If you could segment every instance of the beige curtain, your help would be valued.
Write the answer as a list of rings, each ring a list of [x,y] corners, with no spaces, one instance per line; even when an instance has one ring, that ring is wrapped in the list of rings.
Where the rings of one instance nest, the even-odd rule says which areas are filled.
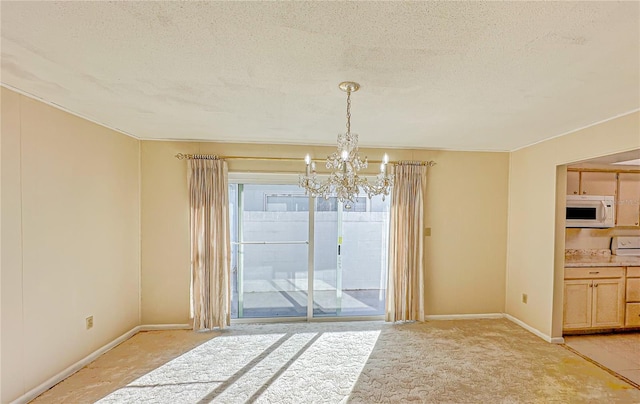
[[[390,235],[389,260],[386,299],[386,307],[385,320],[390,322],[401,321],[424,321],[424,229],[424,211],[426,188],[427,167],[418,162],[401,162],[395,167],[394,185],[391,204]]]
[[[230,324],[230,242],[227,164],[224,160],[188,159],[188,182],[190,206],[191,254],[191,274],[193,330],[211,329],[215,327],[223,328]]]

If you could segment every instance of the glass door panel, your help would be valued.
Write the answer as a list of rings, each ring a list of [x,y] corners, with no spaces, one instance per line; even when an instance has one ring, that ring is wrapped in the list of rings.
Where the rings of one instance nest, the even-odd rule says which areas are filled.
[[[338,316],[340,307],[339,300],[342,291],[338,284],[338,204],[336,198],[331,198],[327,200],[318,198],[315,202],[314,225],[314,246],[313,293],[313,317]]]
[[[250,318],[279,317],[307,317],[307,259],[308,247],[306,243],[294,244],[245,244],[243,254],[244,260],[242,298],[241,304],[242,310],[241,317]]]
[[[231,184],[230,189],[230,200],[232,227],[231,235],[233,280],[232,315],[237,318],[279,317],[307,317],[308,281],[308,254],[309,198],[295,185]],[[231,202],[231,197],[235,197],[235,203]]]
[[[344,209],[342,215],[342,284],[343,292],[341,316],[379,315],[384,314],[386,285],[388,233],[390,205],[388,196],[384,202],[381,196],[376,196],[370,199],[362,197],[362,205],[357,203],[350,209]]]
[[[315,264],[314,268],[313,313],[314,317],[380,315],[384,313],[386,278],[389,211],[389,197],[384,202],[379,195],[370,200],[365,196],[360,196],[348,210],[334,198],[327,200],[318,200],[316,204],[314,238],[314,250]]]

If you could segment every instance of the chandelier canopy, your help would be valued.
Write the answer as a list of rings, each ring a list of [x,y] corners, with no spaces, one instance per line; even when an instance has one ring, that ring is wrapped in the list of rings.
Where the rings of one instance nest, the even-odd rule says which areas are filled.
[[[358,175],[359,170],[368,168],[367,156],[361,160],[358,148],[358,135],[351,132],[351,93],[359,90],[360,84],[353,82],[343,82],[339,84],[339,88],[347,93],[346,132],[338,135],[337,142],[337,151],[328,156],[326,162],[326,167],[332,170],[326,180],[319,179],[316,172],[316,167],[309,154],[305,156],[306,169],[305,174],[300,176],[299,185],[305,189],[305,193],[315,197],[322,197],[326,199],[333,196],[345,204],[345,208],[349,209],[357,196],[361,193],[365,193],[370,198],[376,195],[382,195],[383,201],[393,185],[393,176],[387,168],[389,160],[386,153],[380,165],[380,171],[373,182],[369,182],[367,178]]]

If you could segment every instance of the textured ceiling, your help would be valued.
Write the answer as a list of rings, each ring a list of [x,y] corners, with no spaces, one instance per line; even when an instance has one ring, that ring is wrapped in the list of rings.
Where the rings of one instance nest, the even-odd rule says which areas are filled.
[[[196,2],[1,2],[2,84],[59,105],[75,113],[143,139],[199,139],[220,141],[332,145],[345,124],[345,95],[336,86],[343,80],[358,81],[363,88],[353,95],[352,130],[360,135],[360,145],[471,150],[513,150],[633,110],[640,107],[640,2]]]

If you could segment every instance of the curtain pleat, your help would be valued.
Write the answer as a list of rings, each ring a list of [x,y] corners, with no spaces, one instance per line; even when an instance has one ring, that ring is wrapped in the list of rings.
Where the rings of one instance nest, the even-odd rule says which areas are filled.
[[[424,302],[424,211],[426,188],[427,166],[410,162],[401,162],[395,168],[394,184],[391,205],[389,259],[387,285],[385,320],[390,322],[401,321],[424,321],[425,314]]]
[[[222,160],[188,159],[188,186],[190,206],[191,254],[191,278],[193,321],[193,330],[211,329],[215,327],[223,328],[230,324],[231,295],[230,290],[230,238],[227,163]]]

